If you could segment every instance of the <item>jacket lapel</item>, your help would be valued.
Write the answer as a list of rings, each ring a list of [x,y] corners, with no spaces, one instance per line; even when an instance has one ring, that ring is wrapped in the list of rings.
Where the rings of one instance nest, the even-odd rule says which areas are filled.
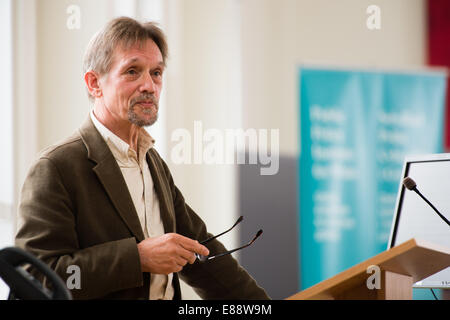
[[[163,223],[165,232],[168,233],[172,232],[176,232],[175,219],[175,212],[174,208],[172,195],[168,181],[168,179],[164,176],[164,169],[161,162],[160,158],[156,155],[156,151],[154,149],[150,149],[147,154],[147,162],[150,170],[154,185],[156,193],[158,197],[159,202],[161,219]]]
[[[125,181],[118,165],[108,146],[93,124],[89,116],[88,118],[79,130],[82,139],[88,151],[88,158],[96,163],[93,169],[100,181],[114,206],[129,229],[139,242],[144,240],[144,234],[135,208],[132,199]]]

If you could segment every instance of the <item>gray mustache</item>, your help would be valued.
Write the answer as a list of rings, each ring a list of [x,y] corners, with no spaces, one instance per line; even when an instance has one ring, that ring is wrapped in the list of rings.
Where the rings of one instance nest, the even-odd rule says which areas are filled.
[[[158,104],[158,102],[155,96],[153,95],[141,95],[131,100],[131,106],[133,106],[138,103],[148,100],[150,100],[156,107]]]

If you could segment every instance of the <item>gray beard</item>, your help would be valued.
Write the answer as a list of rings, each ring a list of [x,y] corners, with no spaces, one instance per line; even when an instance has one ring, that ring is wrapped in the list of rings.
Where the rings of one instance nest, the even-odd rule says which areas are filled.
[[[128,118],[131,123],[136,125],[140,127],[145,127],[153,125],[157,120],[158,118],[158,114],[156,113],[155,117],[148,120],[145,120],[141,118],[135,113],[134,109],[134,105],[130,107],[128,111]]]

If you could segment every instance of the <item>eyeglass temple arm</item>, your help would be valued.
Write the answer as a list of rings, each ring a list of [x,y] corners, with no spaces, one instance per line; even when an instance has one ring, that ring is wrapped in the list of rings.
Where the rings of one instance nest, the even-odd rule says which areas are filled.
[[[235,249],[221,253],[216,255],[210,256],[208,256],[206,260],[210,260],[215,258],[230,254],[234,252],[245,248],[253,244],[256,240],[263,232],[263,230],[259,230],[253,239],[248,243],[247,244]]]
[[[230,231],[238,224],[243,220],[243,216],[240,216],[237,221],[236,221],[232,227],[225,231],[215,236],[209,238],[200,242],[201,245],[206,244],[206,243],[211,241],[220,236]]]

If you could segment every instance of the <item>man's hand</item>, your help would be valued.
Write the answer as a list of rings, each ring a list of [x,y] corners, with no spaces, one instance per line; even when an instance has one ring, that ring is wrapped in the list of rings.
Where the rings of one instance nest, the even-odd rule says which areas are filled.
[[[169,233],[158,237],[150,238],[145,239],[137,245],[141,263],[142,272],[148,272],[156,274],[168,274],[181,271],[187,263],[193,264],[196,260],[195,253],[206,256],[209,255],[209,250],[204,246],[200,244],[196,241],[175,233]]]

